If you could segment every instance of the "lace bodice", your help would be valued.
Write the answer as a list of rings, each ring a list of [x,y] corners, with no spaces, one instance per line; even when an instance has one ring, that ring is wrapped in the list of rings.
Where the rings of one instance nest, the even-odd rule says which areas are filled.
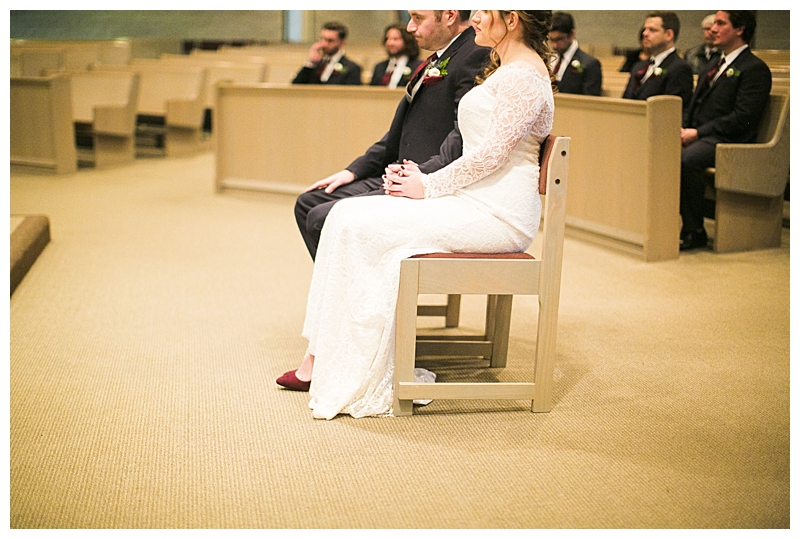
[[[482,84],[465,95],[459,107],[459,124],[464,140],[463,156],[446,167],[423,177],[422,182],[425,189],[425,198],[432,198],[450,194],[484,178],[504,165],[515,150],[527,151],[526,136],[540,140],[548,135],[552,126],[554,103],[550,82],[529,62],[515,62],[500,67]],[[539,159],[535,153],[528,158]],[[519,148],[521,141],[524,147]],[[534,146],[538,151],[538,143]]]

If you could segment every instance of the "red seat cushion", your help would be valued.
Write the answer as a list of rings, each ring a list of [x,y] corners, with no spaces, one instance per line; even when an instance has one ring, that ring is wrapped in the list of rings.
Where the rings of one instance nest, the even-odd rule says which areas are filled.
[[[415,255],[409,258],[447,258],[470,259],[534,259],[534,257],[526,253],[514,252],[512,253],[431,253]]]

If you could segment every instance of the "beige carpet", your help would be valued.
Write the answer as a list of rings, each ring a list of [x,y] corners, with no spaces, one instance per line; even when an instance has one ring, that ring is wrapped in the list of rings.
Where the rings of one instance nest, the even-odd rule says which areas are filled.
[[[530,414],[524,402],[435,401],[410,418],[312,420],[305,395],[279,390],[273,379],[299,362],[305,344],[300,334],[312,265],[293,222],[293,196],[213,191],[213,154],[188,158],[138,160],[132,165],[107,171],[85,170],[63,177],[11,174],[10,213],[49,215],[52,240],[10,299],[10,526],[14,528],[782,528],[790,524],[789,230],[780,249],[728,255],[692,251],[675,261],[651,264],[573,239],[566,240],[553,410],[548,414]],[[483,375],[514,381],[530,372],[526,361],[533,349],[534,299],[515,299],[508,369]],[[481,298],[466,298],[463,317],[465,328],[480,328]],[[444,380],[466,377],[466,370],[440,363],[433,368]]]

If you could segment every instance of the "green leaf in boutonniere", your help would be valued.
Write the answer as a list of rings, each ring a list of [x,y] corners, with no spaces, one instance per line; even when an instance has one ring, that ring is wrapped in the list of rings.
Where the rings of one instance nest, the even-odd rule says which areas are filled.
[[[580,73],[584,70],[580,62],[576,59],[571,62],[570,65],[571,68],[578,73]]]
[[[733,77],[737,77],[742,73],[737,69],[732,67],[727,70],[726,69],[725,76],[728,78]]]

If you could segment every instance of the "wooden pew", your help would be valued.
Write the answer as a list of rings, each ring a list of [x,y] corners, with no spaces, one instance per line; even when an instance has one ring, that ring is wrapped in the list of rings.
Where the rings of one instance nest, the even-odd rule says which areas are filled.
[[[141,154],[158,153],[162,151],[158,148],[148,147],[142,140],[150,135],[160,141],[163,136],[164,146],[163,152],[168,156],[189,155],[208,148],[203,139],[203,124],[206,98],[205,93],[206,69],[195,66],[180,66],[155,63],[151,64],[144,63],[125,66],[96,66],[96,70],[119,70],[139,73],[140,82],[137,112],[137,152]]]
[[[57,74],[44,77],[11,77],[10,82],[10,157],[11,165],[60,174],[74,172],[77,168],[77,158],[72,118],[69,75],[64,74]]]
[[[567,225],[569,234],[634,254],[649,262],[673,259],[679,256],[679,236],[681,224],[679,211],[680,189],[680,151],[681,99],[674,96],[657,96],[644,101],[588,96],[556,94],[553,133],[571,138],[570,185],[567,200]]]
[[[257,62],[240,62],[223,60],[210,55],[189,55],[163,54],[157,62],[170,63],[177,65],[195,65],[206,69],[206,81],[205,96],[206,120],[204,124],[205,131],[213,134],[212,119],[216,103],[216,87],[219,82],[225,81],[235,83],[259,83],[266,82],[268,67],[265,63]],[[133,63],[143,61],[135,59]]]
[[[32,77],[43,77],[61,72],[65,70],[65,55],[64,50],[58,47],[23,47],[25,48],[12,47],[11,52],[11,76]]]
[[[139,90],[139,74],[134,72],[104,71],[95,70],[71,74],[72,112],[76,130],[76,142],[85,137],[91,137],[91,146],[88,150],[78,143],[78,161],[90,161],[97,167],[102,167],[126,163],[135,160],[136,115]]]
[[[229,188],[261,190],[298,195],[314,182],[342,169],[383,136],[388,129],[399,101],[404,98],[404,90],[372,87],[258,84],[252,85],[219,83],[216,116],[216,185],[219,190]]]
[[[86,69],[88,64],[95,63],[107,65],[127,65],[131,58],[131,43],[128,39],[110,40],[51,40],[37,39],[33,40],[21,39],[11,39],[11,51],[21,51],[27,48],[57,47],[65,51],[65,70]]]
[[[783,195],[789,178],[790,150],[789,94],[772,93],[761,123],[756,142],[748,144],[720,143],[716,149],[716,168],[709,169],[710,179],[706,197],[715,200],[714,226],[715,230],[713,246],[715,252],[729,252],[780,247],[783,210]]]
[[[605,97],[621,98],[623,95],[630,77],[630,73],[624,72],[603,70],[602,96]]]

